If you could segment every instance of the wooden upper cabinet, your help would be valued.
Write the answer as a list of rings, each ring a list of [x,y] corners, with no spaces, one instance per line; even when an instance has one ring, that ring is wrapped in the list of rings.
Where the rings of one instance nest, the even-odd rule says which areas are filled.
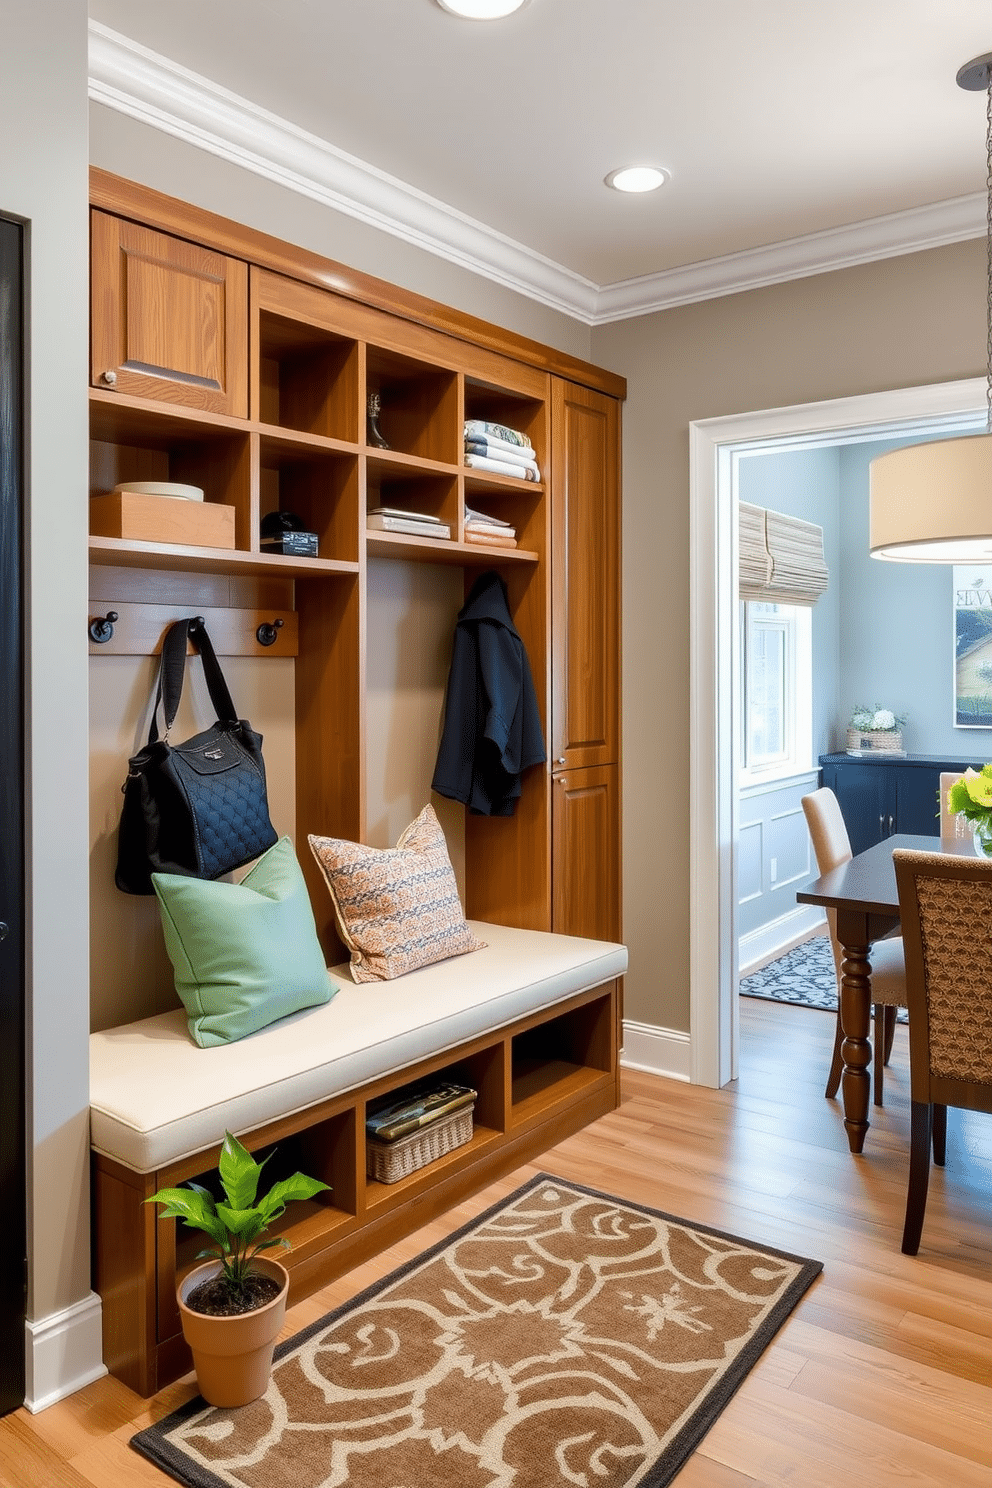
[[[92,382],[95,386],[216,413],[248,417],[248,276],[246,263],[101,212],[92,213]]]
[[[553,649],[552,770],[617,763],[619,756],[620,533],[619,492],[619,403],[611,397],[559,379],[552,379],[552,521]]]

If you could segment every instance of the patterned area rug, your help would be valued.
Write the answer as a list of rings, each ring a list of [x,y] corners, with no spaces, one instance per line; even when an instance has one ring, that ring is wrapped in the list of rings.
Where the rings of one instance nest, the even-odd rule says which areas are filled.
[[[830,941],[826,935],[819,935],[793,948],[765,966],[740,980],[741,995],[836,1011],[837,1007],[836,973]]]
[[[200,1397],[132,1439],[130,1444],[184,1484],[202,1488],[506,1488],[661,1488],[674,1477],[823,1266],[541,1174],[499,1205],[279,1348],[269,1389],[263,1399],[237,1411],[208,1407]]]
[[[759,970],[741,979],[739,986],[741,995],[837,1012],[836,974],[830,941],[826,935],[819,935],[800,944]],[[904,1024],[909,1020],[906,1010],[899,1008],[896,1021]]]

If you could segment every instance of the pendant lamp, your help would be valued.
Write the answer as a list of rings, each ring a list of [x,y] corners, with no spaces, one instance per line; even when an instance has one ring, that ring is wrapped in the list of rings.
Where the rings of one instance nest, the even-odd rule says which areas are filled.
[[[897,561],[955,564],[992,564],[992,52],[972,60],[958,71],[957,84],[968,91],[986,91],[987,225],[987,421],[985,434],[914,445],[887,453],[870,462],[870,550],[873,557]]]

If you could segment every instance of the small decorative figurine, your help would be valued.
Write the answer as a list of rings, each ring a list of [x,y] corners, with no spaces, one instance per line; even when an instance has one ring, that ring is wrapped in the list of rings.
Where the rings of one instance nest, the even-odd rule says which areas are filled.
[[[367,402],[367,442],[376,447],[384,449],[391,448],[381,433],[378,426],[378,418],[381,411],[381,398],[379,392],[369,392]]]

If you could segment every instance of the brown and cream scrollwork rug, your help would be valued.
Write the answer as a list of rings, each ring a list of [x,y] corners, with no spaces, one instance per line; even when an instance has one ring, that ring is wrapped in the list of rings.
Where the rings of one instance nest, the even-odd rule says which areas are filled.
[[[199,1397],[131,1440],[131,1445],[190,1488],[532,1488],[660,1488],[673,1478],[823,1266],[543,1174],[443,1242],[279,1347],[268,1393],[238,1411],[209,1407]]]

